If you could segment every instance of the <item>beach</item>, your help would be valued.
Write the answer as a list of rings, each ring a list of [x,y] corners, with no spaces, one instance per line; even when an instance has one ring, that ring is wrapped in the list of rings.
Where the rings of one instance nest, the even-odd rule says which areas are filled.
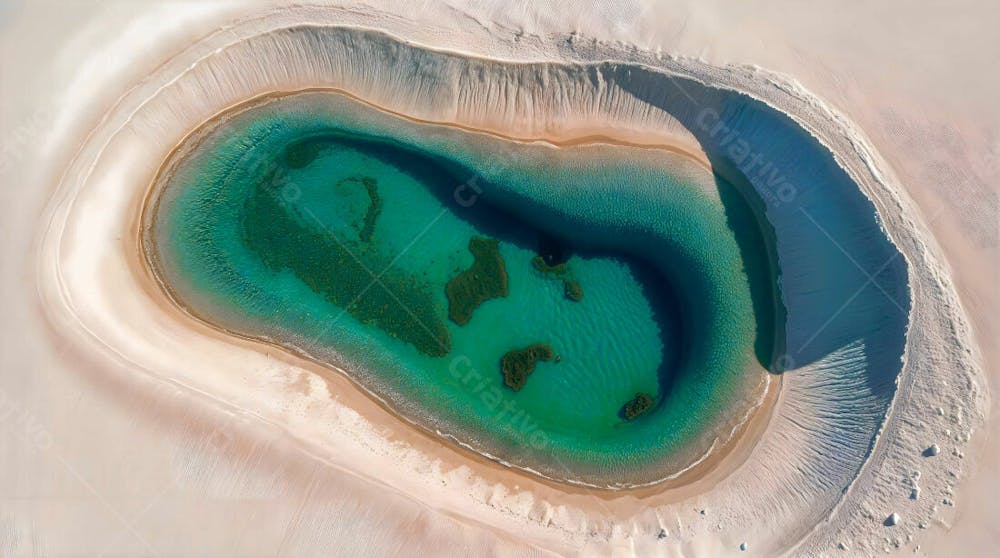
[[[129,88],[199,37],[227,35],[239,8],[223,4],[193,11],[167,30],[155,9],[82,10],[97,31],[114,22],[131,22],[116,47],[142,60],[107,64],[67,84],[85,51],[96,49],[100,32],[80,33],[76,49],[34,41],[38,53],[59,48],[51,68],[24,88],[4,93],[15,108],[4,109],[4,129],[25,127],[20,159],[5,168],[3,196],[28,201],[8,225],[15,234],[4,255],[30,271],[2,278],[13,309],[7,321],[26,325],[4,337],[5,369],[25,371],[3,380],[7,414],[29,418],[4,423],[3,437],[14,449],[7,484],[14,497],[0,512],[5,553],[155,554],[158,548],[185,555],[301,555],[337,548],[384,554],[419,548],[515,555],[614,553],[679,555],[736,554],[740,543],[757,536],[792,551],[815,532],[752,533],[714,492],[763,450],[754,442],[774,428],[769,411],[781,402],[783,382],[772,382],[767,404],[732,446],[675,487],[655,486],[621,494],[568,487],[498,466],[416,430],[336,373],[259,343],[235,339],[192,319],[169,301],[141,261],[137,236],[145,190],[128,184],[150,184],[160,162],[154,156],[127,168],[93,167],[100,185],[47,203],[70,159],[86,160],[80,145],[96,146],[95,156],[140,160],[139,148],[163,155],[192,127],[225,106],[177,107],[177,122],[147,122],[130,141],[92,142],[90,135],[115,104],[128,115]],[[597,9],[570,22],[521,10],[477,13],[487,30],[447,39],[438,31],[463,17],[460,9],[439,9],[378,19],[383,28],[436,48],[511,59],[495,45],[513,28],[530,38],[558,27],[598,41],[620,39],[661,55],[698,57],[711,64],[753,64],[795,79],[775,87],[796,98],[798,82],[817,95],[855,123],[833,139],[867,154],[890,195],[873,194],[886,228],[914,266],[920,253],[941,266],[926,269],[928,281],[914,299],[938,301],[927,308],[970,318],[970,359],[987,374],[972,390],[982,398],[995,386],[998,357],[994,344],[997,270],[996,197],[996,117],[987,90],[997,82],[944,86],[950,80],[988,79],[943,62],[945,51],[973,66],[993,45],[967,45],[943,32],[930,46],[909,45],[903,53],[924,58],[938,81],[900,67],[889,79],[861,41],[851,51],[834,38],[805,45],[818,15],[716,13],[711,6],[661,18],[690,24],[653,25],[655,9],[636,7],[643,17],[622,28],[604,28]],[[882,457],[856,476],[861,487],[885,487],[865,474],[897,464],[906,477],[918,462],[925,499],[954,501],[935,505],[925,529],[909,524],[922,553],[977,552],[994,544],[990,470],[997,461],[994,414],[979,428],[981,417],[941,403],[941,393],[961,396],[961,384],[930,389],[904,377],[900,385],[913,404],[890,411],[930,425],[935,438],[881,437],[871,452]],[[480,120],[468,125],[524,140],[559,142],[605,141],[668,147],[705,156],[696,139],[681,127],[601,126],[563,116],[558,123]],[[3,32],[21,42],[54,7],[26,7]],[[786,38],[785,49],[743,48],[755,29]],[[747,21],[757,24],[704,48],[714,26]],[[398,107],[413,118],[452,123],[454,114]],[[3,42],[10,71],[27,73],[32,64]],[[828,525],[850,525],[851,505],[827,516]],[[908,487],[897,494],[874,494],[879,506],[909,499]],[[930,463],[918,454],[933,442],[942,445],[942,459]],[[95,535],[95,548],[83,552],[74,533]],[[849,529],[833,535],[852,548],[861,535]],[[153,31],[163,38],[152,50],[137,47]],[[893,509],[869,509],[872,527]],[[887,65],[903,54],[890,49],[883,60]],[[825,19],[844,29],[847,15]],[[910,461],[894,460],[895,452],[911,452]],[[173,533],[190,534],[178,549]],[[938,187],[943,181],[956,185],[949,195]],[[925,156],[929,144],[947,155]],[[738,67],[731,72],[753,76],[756,70]],[[345,9],[340,19],[362,16]],[[947,299],[953,281],[958,300]],[[145,83],[150,92],[168,84]],[[24,91],[52,92],[54,99]]]

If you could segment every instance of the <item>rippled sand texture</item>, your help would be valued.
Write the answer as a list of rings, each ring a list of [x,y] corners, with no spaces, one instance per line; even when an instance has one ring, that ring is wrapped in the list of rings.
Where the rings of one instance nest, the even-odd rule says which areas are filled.
[[[395,36],[434,46],[433,39],[394,21],[344,12],[297,9],[246,22],[207,38],[161,67],[154,76],[128,93],[80,152],[57,199],[45,237],[42,287],[48,312],[80,343],[103,344],[148,370],[246,407],[282,425],[343,468],[382,457],[381,469],[360,471],[415,499],[428,497],[455,516],[491,525],[537,544],[563,549],[628,544],[638,553],[736,545],[742,540],[765,555],[792,550],[806,554],[830,552],[847,539],[858,552],[882,547],[877,527],[891,511],[905,510],[908,520],[895,536],[916,535],[919,521],[935,515],[934,500],[910,500],[912,472],[920,470],[919,486],[940,490],[951,483],[952,461],[923,462],[919,450],[927,441],[944,437],[944,423],[922,419],[945,407],[957,420],[950,431],[960,450],[981,418],[984,405],[969,347],[969,333],[947,276],[927,250],[909,204],[879,172],[880,159],[845,119],[805,91],[765,72],[717,68],[628,49],[563,39],[542,42],[483,37],[466,56],[401,43]],[[87,248],[125,233],[135,239],[142,192],[171,148],[191,129],[225,108],[259,94],[314,86],[337,87],[376,105],[422,120],[454,123],[526,139],[564,140],[599,135],[635,143],[672,145],[702,154],[725,179],[753,188],[774,231],[786,319],[786,354],[780,392],[765,432],[740,465],[712,485],[681,493],[649,491],[606,498],[519,479],[480,480],[492,466],[477,463],[442,484],[427,480],[442,475],[425,455],[380,442],[378,431],[354,425],[371,450],[334,453],[332,434],[315,425],[314,402],[330,396],[310,390],[305,399],[264,393],[268,383],[219,373],[177,365],[184,357],[170,350],[185,333],[164,331],[138,339],[132,332],[152,317],[125,303],[123,291],[145,289],[136,245],[111,260],[88,258]],[[356,28],[309,25],[304,23],[375,24],[392,34]],[[523,64],[470,56],[484,54]]]

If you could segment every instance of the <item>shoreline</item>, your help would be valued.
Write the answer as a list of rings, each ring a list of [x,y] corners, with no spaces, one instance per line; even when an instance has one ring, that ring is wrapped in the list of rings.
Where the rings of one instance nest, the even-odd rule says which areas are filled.
[[[155,257],[155,246],[146,247],[147,237],[143,232],[153,226],[159,197],[158,187],[163,174],[176,159],[180,150],[193,138],[228,117],[270,100],[315,92],[330,93],[344,96],[368,108],[418,124],[456,128],[469,133],[486,135],[515,143],[544,143],[556,149],[581,146],[608,146],[663,151],[681,155],[713,173],[707,158],[678,146],[620,140],[611,135],[591,135],[558,139],[541,137],[519,138],[498,132],[454,123],[423,120],[390,110],[337,88],[327,87],[309,87],[295,90],[267,92],[223,109],[191,130],[167,154],[133,211],[134,228],[128,231],[128,236],[137,238],[136,252],[129,255],[139,260],[143,273],[136,278],[144,282],[152,281],[153,288],[146,287],[146,294],[156,299],[157,291],[165,304],[225,339],[236,339],[252,347],[261,346],[280,352],[289,352],[296,366],[309,362],[309,368],[323,376],[334,374],[345,377],[360,394],[370,399],[400,422],[438,443],[450,444],[466,455],[522,476],[527,476],[558,487],[621,493],[651,495],[666,490],[678,490],[705,477],[710,477],[718,467],[730,471],[739,465],[760,438],[771,415],[781,384],[780,375],[764,371],[764,389],[752,388],[756,400],[732,427],[725,441],[716,437],[706,451],[680,470],[649,482],[600,485],[572,479],[553,478],[524,465],[517,465],[463,442],[458,436],[427,426],[394,410],[392,404],[357,381],[350,372],[316,358],[303,351],[263,337],[249,336],[231,331],[202,317],[179,301],[171,287],[159,277],[150,260]],[[727,456],[743,447],[742,459],[727,465]]]

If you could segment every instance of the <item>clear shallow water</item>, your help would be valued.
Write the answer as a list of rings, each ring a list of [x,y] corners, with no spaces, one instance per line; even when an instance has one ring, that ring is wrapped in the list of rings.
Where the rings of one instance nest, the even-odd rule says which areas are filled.
[[[557,478],[607,485],[656,480],[689,463],[747,410],[748,386],[758,386],[773,324],[772,280],[760,225],[739,193],[688,159],[668,152],[604,146],[564,148],[519,144],[451,128],[416,124],[380,113],[333,93],[308,93],[272,100],[235,114],[193,137],[166,169],[147,238],[152,264],[179,302],[207,321],[243,335],[271,340],[348,369],[358,381],[405,416],[499,458]],[[506,296],[490,298],[475,308],[466,324],[451,321],[445,286],[473,264],[471,239],[494,239],[506,276]],[[505,385],[499,363],[505,352],[545,343],[557,357],[539,363],[518,392]],[[638,393],[652,396],[653,408],[628,421],[623,409]],[[541,272],[532,260],[541,254],[565,266],[560,274]],[[567,282],[577,283],[584,296],[578,301],[567,296]]]

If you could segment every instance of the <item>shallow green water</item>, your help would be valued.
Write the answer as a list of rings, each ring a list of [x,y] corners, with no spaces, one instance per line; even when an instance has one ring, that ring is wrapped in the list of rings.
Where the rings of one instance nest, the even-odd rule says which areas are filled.
[[[519,144],[451,128],[415,124],[377,112],[335,94],[311,93],[274,100],[242,112],[193,139],[170,168],[148,237],[154,267],[183,304],[208,321],[244,335],[269,339],[347,368],[358,381],[406,417],[502,459],[560,478],[598,484],[641,482],[663,477],[691,460],[746,407],[746,386],[759,383],[761,348],[771,346],[771,283],[763,237],[748,205],[733,189],[685,158],[658,151],[602,146],[563,148]],[[467,270],[478,288],[498,278],[495,266],[473,267],[472,239],[493,240],[503,268],[505,296],[495,287],[461,324],[450,318],[446,285]],[[539,362],[518,391],[505,385],[499,362],[505,353],[534,344],[548,345],[557,357]],[[653,396],[653,407],[630,421],[624,406],[640,393]],[[558,272],[543,272],[531,260],[541,254],[552,264],[565,262]],[[569,282],[579,285],[580,300],[567,296]]]

